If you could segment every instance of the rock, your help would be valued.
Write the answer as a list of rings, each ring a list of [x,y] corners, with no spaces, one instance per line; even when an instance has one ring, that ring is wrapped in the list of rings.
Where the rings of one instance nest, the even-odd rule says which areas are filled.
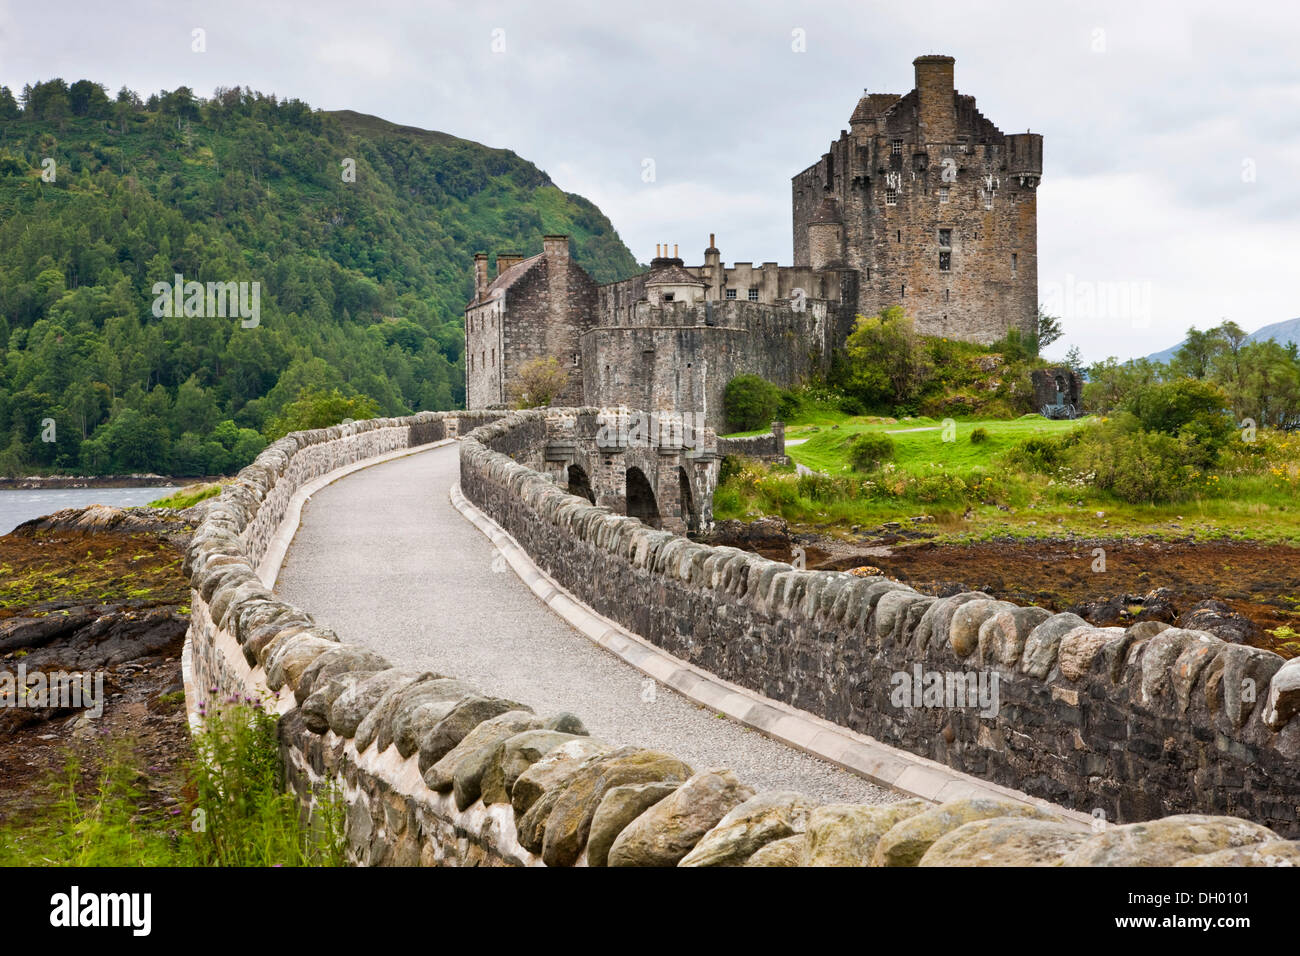
[[[1275,730],[1279,730],[1286,725],[1293,715],[1300,711],[1300,658],[1294,658],[1285,662],[1273,675],[1269,685],[1263,716],[1265,724]]]
[[[1223,867],[1227,866],[1266,867],[1300,867],[1300,841],[1280,841],[1253,844],[1196,855],[1179,860],[1172,865],[1180,867]]]
[[[346,690],[335,699],[329,710],[329,727],[339,736],[353,739],[361,722],[386,694],[395,688],[405,686],[418,676],[415,672],[393,668],[385,671],[367,672],[366,678]]]
[[[739,781],[731,770],[722,769],[702,772],[691,777],[664,800],[656,804],[627,825],[614,841],[609,853],[609,866],[674,866],[693,849],[706,832],[712,829],[732,809],[755,796],[755,791]]]
[[[343,693],[369,676],[369,672],[347,672],[331,679],[317,689],[300,708],[305,726],[314,733],[323,734],[330,730],[328,714],[335,700]]]
[[[388,669],[392,666],[384,657],[376,652],[354,645],[337,644],[314,660],[293,686],[296,701],[302,705],[311,694],[317,682],[324,682],[341,673],[352,671],[366,671],[375,672]]]
[[[1066,856],[1063,862],[1067,866],[1171,866],[1188,857],[1280,840],[1279,836],[1268,828],[1236,817],[1193,814],[1184,814],[1145,822],[1111,826],[1087,839]]]
[[[1078,681],[1090,672],[1094,660],[1110,646],[1128,641],[1125,629],[1114,627],[1106,628],[1085,626],[1073,629],[1062,637],[1059,643],[1057,664],[1063,677],[1071,681]]]
[[[529,711],[508,711],[483,721],[475,727],[454,747],[427,770],[423,776],[430,789],[440,792],[456,789],[457,777],[462,781],[458,791],[466,796],[462,806],[461,796],[457,797],[458,808],[463,810],[478,797],[480,781],[488,760],[498,744],[523,731],[537,729],[541,720]]]
[[[810,815],[804,841],[804,854],[799,865],[823,867],[843,867],[870,866],[878,840],[898,823],[933,806],[927,801],[914,798],[895,803],[875,805],[839,804],[817,807]]]
[[[425,672],[407,681],[397,683],[388,690],[365,716],[357,727],[354,739],[354,744],[358,753],[365,751],[369,746],[377,740],[382,726],[390,727],[389,743],[391,743],[391,721],[395,704],[399,701],[404,690],[421,681],[437,679],[433,673]]]
[[[1088,839],[1090,834],[1062,823],[1046,820],[1001,817],[974,821],[960,826],[937,839],[923,855],[918,865],[923,867],[982,866],[1061,866],[1066,855]]]
[[[300,679],[302,674],[313,661],[327,651],[337,647],[336,643],[308,632],[303,632],[284,639],[276,644],[274,651],[267,656],[265,667],[266,684],[269,689],[278,690],[288,682],[292,688],[294,679]]]
[[[518,776],[556,747],[579,738],[569,733],[543,729],[526,731],[509,738],[498,744],[491,755],[480,782],[481,798],[485,804],[510,803],[512,791]]]
[[[949,627],[949,643],[954,653],[960,658],[966,658],[975,652],[979,645],[979,632],[981,627],[988,619],[1001,612],[1015,610],[1016,606],[1009,602],[985,599],[966,602],[957,608],[952,617]]]
[[[611,752],[610,745],[592,738],[578,738],[553,748],[519,775],[510,791],[512,806],[517,817],[523,816],[544,793],[568,783],[581,765],[591,757]]]
[[[1029,805],[982,797],[954,800],[922,811],[898,823],[879,839],[873,857],[873,866],[915,866],[934,843],[945,834],[967,823],[977,820],[1001,817],[1026,817],[1058,821],[1056,817],[1048,812]]]
[[[1218,711],[1220,695],[1223,709],[1232,727],[1237,730],[1243,727],[1253,712],[1257,701],[1265,697],[1271,680],[1284,662],[1279,655],[1262,649],[1225,643],[1208,669],[1205,683],[1207,704],[1211,712]]]
[[[1034,628],[1026,639],[1020,667],[1022,673],[1044,680],[1056,662],[1060,641],[1068,633],[1078,627],[1087,627],[1089,623],[1074,613],[1061,613],[1052,616]]]
[[[1258,635],[1259,629],[1250,619],[1234,611],[1225,603],[1215,600],[1207,600],[1197,603],[1178,619],[1177,626],[1181,628],[1208,632],[1226,642],[1237,644],[1249,644],[1252,638]]]
[[[601,801],[592,820],[587,843],[587,856],[588,866],[606,866],[611,845],[624,829],[651,807],[678,789],[679,784],[672,782],[655,782],[653,783],[622,785],[610,789]]]
[[[1034,628],[1052,616],[1051,612],[1041,607],[1029,606],[1000,611],[984,621],[980,628],[978,638],[979,659],[982,663],[1014,668],[1020,661],[1027,638]]]
[[[568,866],[577,861],[586,842],[591,820],[600,802],[609,789],[618,785],[667,781],[684,781],[693,774],[690,767],[671,755],[658,751],[626,747],[585,761],[561,792],[545,826],[545,835],[541,853],[546,866]]]
[[[473,729],[486,720],[509,711],[525,711],[532,714],[532,709],[524,704],[502,698],[471,696],[460,700],[435,724],[419,739],[419,769],[423,775],[465,738]]]
[[[958,593],[946,594],[927,608],[913,634],[913,651],[920,659],[930,647],[940,648],[949,643],[951,621],[956,613],[965,603],[989,600],[989,596],[982,592],[960,591]]]
[[[1176,676],[1173,672],[1175,663],[1189,646],[1200,644],[1205,645],[1215,643],[1215,639],[1202,632],[1171,628],[1151,638],[1143,645],[1141,658],[1140,699],[1143,705],[1150,706],[1158,699],[1166,696],[1167,690],[1176,688]]]
[[[377,744],[381,752],[386,749],[385,740],[389,739],[398,749],[400,755],[405,758],[418,751],[422,736],[451,711],[458,701],[475,695],[475,690],[469,685],[454,679],[443,678],[430,681],[423,681],[406,689],[394,706],[389,737],[381,726]]]
[[[805,832],[809,816],[818,804],[802,794],[786,791],[758,794],[729,811],[680,862],[678,866],[739,866],[766,844]]]
[[[541,793],[524,814],[516,818],[516,837],[521,846],[535,854],[542,852],[547,823],[565,787],[561,783]]]
[[[797,834],[783,839],[773,841],[761,847],[742,864],[747,867],[800,867],[806,839],[806,834]]]
[[[572,713],[562,712],[546,719],[543,723],[541,729],[579,736],[589,736],[588,732],[580,718]]]

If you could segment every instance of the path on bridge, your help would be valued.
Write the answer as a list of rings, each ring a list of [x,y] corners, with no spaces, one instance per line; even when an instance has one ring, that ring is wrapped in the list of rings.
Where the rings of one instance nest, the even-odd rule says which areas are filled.
[[[794,789],[835,802],[889,802],[899,795],[714,714],[659,684],[653,702],[642,702],[643,674],[595,645],[552,613],[511,570],[492,571],[496,548],[449,503],[449,490],[459,477],[458,446],[453,444],[363,469],[317,492],[308,502],[275,588],[282,599],[303,607],[346,639],[375,649],[398,666],[433,670],[469,681],[486,692],[526,703],[541,715],[567,710],[580,716],[592,734],[613,744],[632,744],[666,750],[700,770],[727,766],[757,789]]]

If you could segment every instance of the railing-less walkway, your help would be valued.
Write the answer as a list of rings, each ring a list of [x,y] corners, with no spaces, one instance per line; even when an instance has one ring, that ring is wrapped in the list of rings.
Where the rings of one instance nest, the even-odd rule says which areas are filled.
[[[654,686],[653,700],[647,700],[643,674],[596,646],[553,614],[500,559],[491,543],[449,504],[449,490],[459,477],[458,447],[453,444],[363,469],[317,492],[304,508],[301,524],[275,586],[277,593],[335,629],[346,640],[364,644],[386,655],[396,666],[429,669],[469,681],[486,692],[524,702],[541,714],[570,711],[580,715],[593,735],[615,744],[633,744],[668,751],[698,769],[730,767],[747,783],[760,789],[794,789],[834,802],[886,802],[898,795],[707,711],[663,686]]]

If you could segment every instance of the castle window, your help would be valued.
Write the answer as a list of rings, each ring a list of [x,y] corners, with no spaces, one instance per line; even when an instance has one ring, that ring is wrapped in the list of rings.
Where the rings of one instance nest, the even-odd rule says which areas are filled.
[[[952,246],[951,240],[952,230],[950,229],[939,229],[939,243],[940,247],[947,248]]]
[[[987,211],[993,209],[993,199],[994,195],[992,190],[982,190],[982,195],[984,202],[984,207]]]
[[[945,302],[949,302],[950,300],[950,291],[949,289],[945,289]]]
[[[939,188],[938,194],[940,203],[948,203],[950,200],[950,187],[944,186]]]
[[[939,269],[946,272],[951,270],[951,252],[947,251],[941,251],[939,254]]]
[[[893,139],[891,142],[891,155],[901,155],[902,151],[903,141],[902,139]]]
[[[470,372],[474,372],[474,365],[472,353],[469,356],[469,368]]]
[[[1015,277],[1017,273],[1017,254],[1013,253],[1011,255],[1011,271],[1012,277]]]
[[[759,297],[759,290],[755,288],[750,288],[748,291],[748,301],[758,301]]]
[[[900,286],[900,298],[905,297],[905,284]]]
[[[885,202],[887,206],[893,206],[897,205],[897,190],[892,188],[886,188]]]
[[[675,298],[675,293],[671,292],[665,292],[663,295],[663,302],[673,302]]]
[[[725,298],[729,300],[733,300],[737,298],[736,289],[732,288],[728,288],[725,292]]]
[[[901,229],[897,231],[897,241],[901,243]]]
[[[572,357],[572,363],[574,367],[578,367],[580,360],[579,353],[575,352]]]
[[[482,350],[480,354],[480,367],[486,367],[486,351]]]
[[[495,367],[495,347],[491,351],[491,362],[493,367]]]

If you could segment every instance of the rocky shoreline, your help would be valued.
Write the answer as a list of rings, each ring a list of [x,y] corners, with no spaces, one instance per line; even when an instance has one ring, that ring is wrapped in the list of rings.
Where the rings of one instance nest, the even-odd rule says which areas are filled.
[[[62,511],[26,522],[0,540],[0,693],[11,695],[0,711],[0,821],[9,821],[43,804],[50,774],[61,775],[71,754],[77,762],[82,786],[92,786],[114,744],[130,745],[146,799],[158,805],[174,804],[181,770],[191,754],[179,659],[189,618],[189,589],[180,571],[183,552],[207,502],[182,512],[149,508],[121,509],[98,505]],[[80,685],[82,696],[54,694],[56,678],[66,688],[71,678]]]
[[[0,477],[0,490],[47,490],[70,489],[183,486],[204,482],[218,481],[218,478],[181,478],[158,475],[152,473],[104,476],[65,476],[61,475],[43,476]]]

